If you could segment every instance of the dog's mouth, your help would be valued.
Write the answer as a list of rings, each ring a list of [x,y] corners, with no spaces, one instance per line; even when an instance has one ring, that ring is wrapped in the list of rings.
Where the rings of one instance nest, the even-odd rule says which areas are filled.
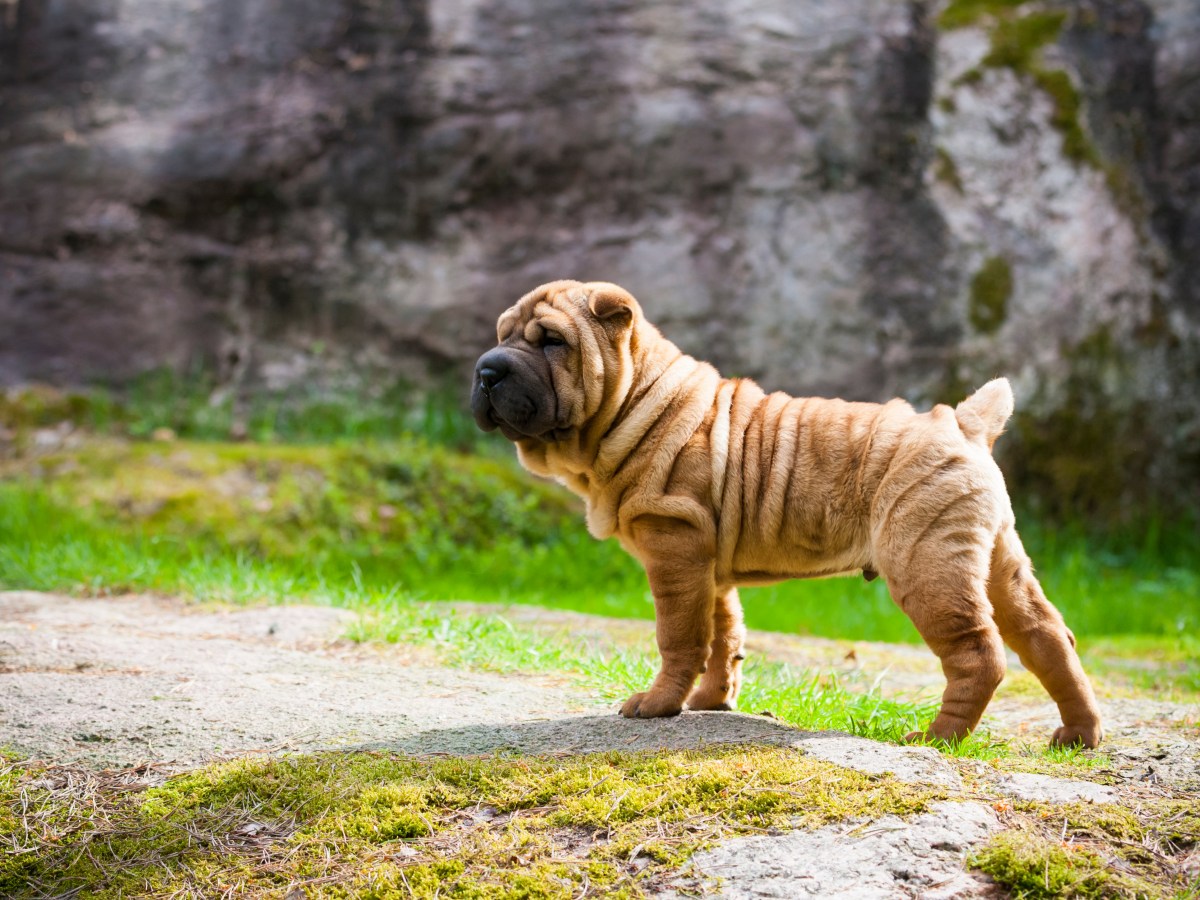
[[[525,394],[500,393],[478,381],[472,393],[472,410],[477,426],[487,432],[498,430],[510,441],[538,440],[552,443],[560,430],[556,427],[546,428],[542,411],[534,399]]]

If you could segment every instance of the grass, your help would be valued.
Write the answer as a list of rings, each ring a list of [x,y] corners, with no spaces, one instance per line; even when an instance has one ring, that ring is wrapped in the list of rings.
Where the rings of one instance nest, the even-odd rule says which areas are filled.
[[[331,585],[356,583],[377,592],[396,591],[413,600],[449,599],[529,603],[613,616],[652,618],[652,603],[642,570],[613,542],[596,542],[586,534],[579,505],[561,490],[527,476],[510,460],[459,453],[410,437],[392,442],[324,445],[255,445],[176,441],[166,444],[102,439],[0,465],[0,583],[13,588],[107,591],[156,590],[233,601],[309,596],[330,592]],[[1200,573],[1189,556],[1193,530],[1183,525],[1098,540],[1079,530],[1026,527],[1022,530],[1048,594],[1080,637],[1137,634],[1178,641],[1200,627]],[[920,639],[880,583],[840,577],[743,591],[748,622],[753,628],[851,639],[914,642]]]

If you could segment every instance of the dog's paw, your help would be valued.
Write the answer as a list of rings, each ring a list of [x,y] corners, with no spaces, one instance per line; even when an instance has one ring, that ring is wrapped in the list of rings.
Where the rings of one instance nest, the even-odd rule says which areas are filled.
[[[1061,726],[1054,732],[1049,745],[1055,747],[1081,747],[1094,750],[1100,743],[1103,737],[1102,728],[1098,724],[1090,726]]]
[[[683,705],[681,700],[659,692],[648,691],[636,693],[629,698],[621,707],[620,714],[628,718],[654,718],[678,715],[682,711]]]
[[[689,710],[716,711],[730,711],[736,709],[736,701],[727,690],[708,689],[702,684],[692,691],[687,700],[686,705]]]

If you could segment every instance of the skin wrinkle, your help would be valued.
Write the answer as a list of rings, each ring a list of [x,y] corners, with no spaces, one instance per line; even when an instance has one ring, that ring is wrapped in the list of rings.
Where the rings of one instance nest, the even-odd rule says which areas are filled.
[[[539,384],[536,367],[509,389],[554,392],[569,425],[549,443],[533,438],[516,439],[520,459],[531,471],[559,479],[586,500],[589,531],[598,538],[613,536],[645,566],[656,605],[657,637],[664,667],[648,691],[633,695],[621,709],[625,716],[675,715],[684,707],[718,709],[734,707],[740,676],[740,608],[735,585],[857,572],[868,567],[880,576],[942,663],[947,679],[942,711],[919,737],[960,738],[976,725],[1004,668],[1003,635],[1059,705],[1064,725],[1055,732],[1055,742],[1097,745],[1102,733],[1095,700],[1061,617],[1041,593],[1012,525],[1012,510],[1000,471],[987,451],[1012,412],[1011,388],[999,378],[958,404],[919,414],[902,400],[883,405],[767,394],[749,379],[722,379],[713,367],[685,355],[647,322],[632,295],[608,283],[556,282],[536,289],[499,318],[501,344],[536,338],[552,321],[573,349],[544,354],[553,374]],[[482,427],[488,427],[490,394],[475,389],[471,404]]]
[[[723,502],[729,452],[730,421],[731,411],[736,386],[735,382],[725,382],[719,391],[717,401],[717,410],[710,433],[711,470],[712,484],[710,494],[713,504],[718,510],[718,516]]]
[[[966,501],[977,498],[980,494],[979,489],[973,489],[967,493],[953,498],[932,515],[913,543],[913,549],[904,563],[907,566],[911,565],[913,556],[923,544],[930,532],[936,527],[944,523],[943,516],[952,509]],[[953,535],[953,532],[941,534],[943,540]],[[970,533],[967,540],[972,542],[976,535]]]
[[[922,473],[908,484],[900,494],[888,503],[888,507],[882,529],[886,531],[892,527],[894,517],[899,514],[903,504],[911,495],[918,492],[927,485],[928,473]]]

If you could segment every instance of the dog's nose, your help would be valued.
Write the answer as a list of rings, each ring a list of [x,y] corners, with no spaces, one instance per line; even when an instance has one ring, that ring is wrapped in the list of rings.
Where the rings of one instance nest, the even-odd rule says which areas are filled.
[[[509,366],[505,355],[502,351],[496,350],[485,354],[479,359],[476,368],[476,373],[481,383],[486,390],[491,390],[509,374]]]

